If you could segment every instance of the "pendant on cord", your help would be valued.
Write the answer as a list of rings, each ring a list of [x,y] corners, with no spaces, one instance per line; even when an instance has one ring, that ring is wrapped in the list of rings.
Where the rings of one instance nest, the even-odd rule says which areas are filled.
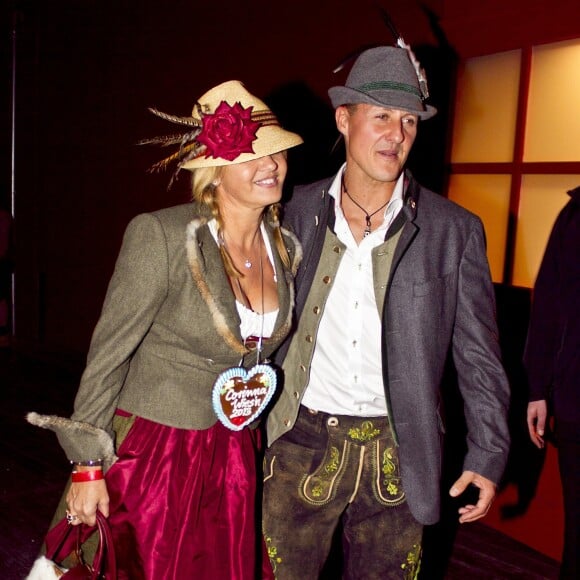
[[[366,218],[366,227],[364,231],[363,237],[366,237],[371,234],[371,220],[369,215],[367,215]]]
[[[276,389],[277,379],[274,369],[266,364],[257,364],[247,371],[242,367],[232,367],[221,373],[214,384],[212,394],[212,402],[215,413],[224,426],[233,431],[238,431],[250,424],[261,414],[270,401]]]

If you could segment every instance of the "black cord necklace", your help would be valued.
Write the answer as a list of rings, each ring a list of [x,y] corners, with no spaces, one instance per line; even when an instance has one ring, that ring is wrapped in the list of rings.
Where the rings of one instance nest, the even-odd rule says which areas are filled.
[[[371,218],[381,210],[388,204],[389,200],[387,200],[384,204],[374,211],[375,212],[370,213],[356,201],[353,198],[349,193],[345,184],[343,175],[341,181],[343,190],[351,201],[361,210],[365,213],[366,226],[364,232],[364,237],[370,235],[371,231]]]

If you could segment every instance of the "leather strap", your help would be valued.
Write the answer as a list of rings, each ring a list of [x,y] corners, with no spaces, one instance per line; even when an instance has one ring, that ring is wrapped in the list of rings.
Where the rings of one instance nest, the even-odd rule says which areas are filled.
[[[63,560],[74,551],[79,563],[68,572],[64,574],[62,578],[78,578],[79,568],[85,568],[87,573],[82,576],[94,580],[104,577],[113,580],[117,578],[117,568],[112,534],[108,521],[98,510],[96,516],[96,530],[100,536],[92,567],[84,564],[81,555],[81,547],[87,536],[87,530],[91,534],[91,528],[84,525],[72,526],[64,519],[57,523],[47,534],[45,541],[47,558],[57,563]]]
[[[117,576],[116,561],[112,533],[107,520],[98,510],[96,514],[96,519],[99,536],[99,544],[93,562],[93,574],[92,578],[95,580],[105,577],[116,580]],[[76,537],[80,538],[80,535]]]

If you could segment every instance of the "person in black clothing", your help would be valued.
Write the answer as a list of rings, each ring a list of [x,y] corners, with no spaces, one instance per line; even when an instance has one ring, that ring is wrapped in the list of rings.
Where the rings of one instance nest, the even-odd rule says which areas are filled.
[[[531,440],[540,449],[544,447],[545,435],[549,420],[553,417],[555,434],[563,492],[565,525],[563,554],[560,575],[561,579],[580,579],[580,319],[580,259],[578,251],[580,244],[580,186],[568,192],[571,198],[557,218],[549,239],[534,288],[532,309],[524,360],[528,376],[530,391],[527,415],[528,428]]]

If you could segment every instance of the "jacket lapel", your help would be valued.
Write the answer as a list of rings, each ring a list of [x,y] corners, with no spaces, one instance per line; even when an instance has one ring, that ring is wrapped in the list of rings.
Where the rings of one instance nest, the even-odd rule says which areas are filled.
[[[211,313],[215,328],[229,346],[242,355],[246,353],[247,349],[243,343],[239,328],[240,320],[225,270],[223,266],[219,249],[207,225],[207,218],[197,218],[188,223],[186,245],[188,262],[193,280]]]
[[[203,299],[210,310],[216,330],[233,349],[241,354],[247,354],[250,350],[244,345],[240,330],[240,319],[227,275],[223,266],[219,249],[208,227],[206,218],[197,218],[188,223],[186,245],[188,262],[192,277]],[[279,302],[279,310],[273,334],[271,338],[272,342],[277,343],[290,331],[294,303],[293,272],[284,266],[275,248],[272,227],[267,224],[266,229],[272,251],[277,280],[277,286]],[[291,258],[294,271],[301,256],[300,245],[292,234],[283,230],[283,234],[293,241],[293,254]]]

